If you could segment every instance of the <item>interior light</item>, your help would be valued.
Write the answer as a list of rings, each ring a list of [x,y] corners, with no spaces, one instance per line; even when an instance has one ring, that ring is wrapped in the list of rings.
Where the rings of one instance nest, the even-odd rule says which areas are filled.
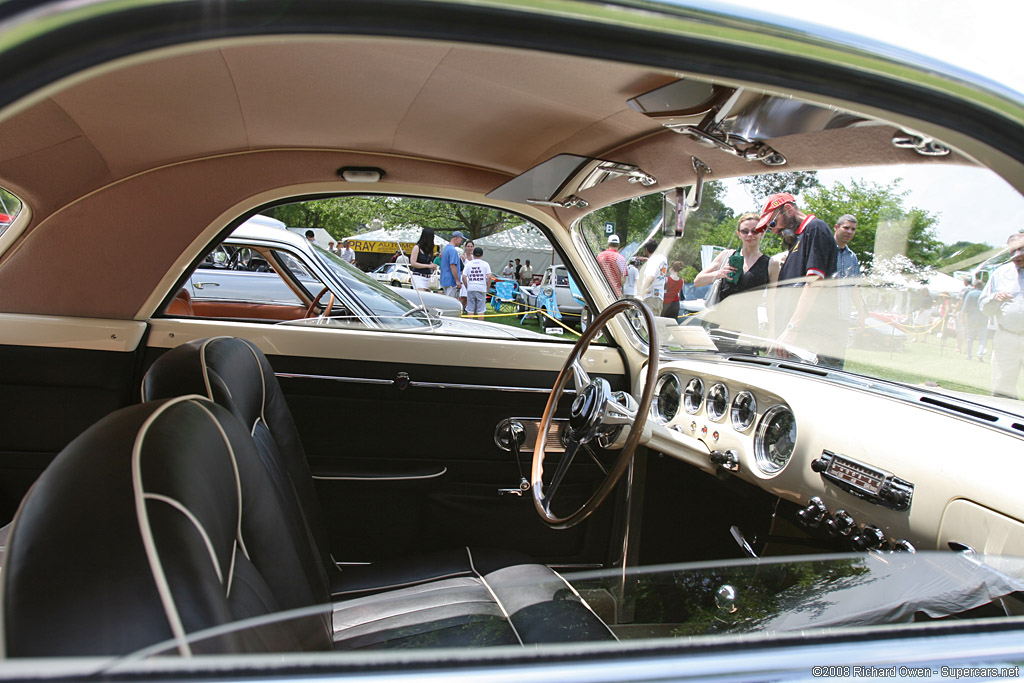
[[[338,170],[338,175],[346,181],[356,183],[374,183],[378,182],[384,177],[385,173],[382,169],[370,167],[344,167]]]

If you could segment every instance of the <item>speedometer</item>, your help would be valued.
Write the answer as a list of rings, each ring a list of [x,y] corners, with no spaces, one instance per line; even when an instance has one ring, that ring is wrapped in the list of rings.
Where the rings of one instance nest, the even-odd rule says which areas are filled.
[[[774,405],[764,415],[757,429],[755,437],[755,459],[759,468],[766,474],[775,474],[782,470],[788,463],[794,452],[797,435],[797,429],[794,415],[788,408],[782,405]]]
[[[727,387],[721,383],[716,383],[709,391],[707,397],[707,412],[710,419],[714,421],[718,421],[722,419],[728,410],[729,404],[729,393]]]
[[[652,405],[652,410],[655,417],[662,424],[670,422],[678,412],[680,401],[680,381],[674,374],[666,373],[659,378]]]
[[[700,409],[703,403],[704,397],[704,383],[698,378],[692,378],[688,383],[684,391],[684,410],[689,414],[696,414]]]
[[[755,399],[751,392],[747,391],[740,391],[733,400],[731,411],[731,421],[734,428],[738,431],[744,432],[752,425],[756,415],[757,408]]]

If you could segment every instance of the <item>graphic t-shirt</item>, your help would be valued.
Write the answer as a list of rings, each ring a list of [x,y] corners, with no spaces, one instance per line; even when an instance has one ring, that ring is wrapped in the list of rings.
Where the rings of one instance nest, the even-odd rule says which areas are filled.
[[[487,292],[487,277],[491,272],[489,264],[486,260],[480,259],[473,259],[465,264],[464,278],[467,284],[467,291],[474,291]]]

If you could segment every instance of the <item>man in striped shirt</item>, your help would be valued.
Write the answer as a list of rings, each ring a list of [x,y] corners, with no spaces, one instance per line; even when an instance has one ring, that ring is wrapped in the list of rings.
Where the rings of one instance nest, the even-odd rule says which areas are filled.
[[[618,251],[620,243],[619,235],[613,234],[609,236],[607,248],[598,254],[597,261],[601,269],[612,288],[616,298],[622,298],[622,285],[626,277],[626,261],[624,256]]]

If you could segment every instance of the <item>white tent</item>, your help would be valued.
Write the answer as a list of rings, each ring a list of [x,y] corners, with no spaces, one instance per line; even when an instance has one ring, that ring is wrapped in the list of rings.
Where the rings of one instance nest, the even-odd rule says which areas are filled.
[[[953,295],[957,294],[965,287],[962,280],[940,272],[936,272],[931,275],[926,284],[928,290],[930,294],[935,295],[946,293]]]
[[[518,258],[524,263],[528,258],[535,274],[539,274],[553,262],[554,252],[549,239],[534,225],[523,224],[473,241],[476,245],[484,250],[483,258],[490,264],[492,271],[499,274],[508,261]]]

